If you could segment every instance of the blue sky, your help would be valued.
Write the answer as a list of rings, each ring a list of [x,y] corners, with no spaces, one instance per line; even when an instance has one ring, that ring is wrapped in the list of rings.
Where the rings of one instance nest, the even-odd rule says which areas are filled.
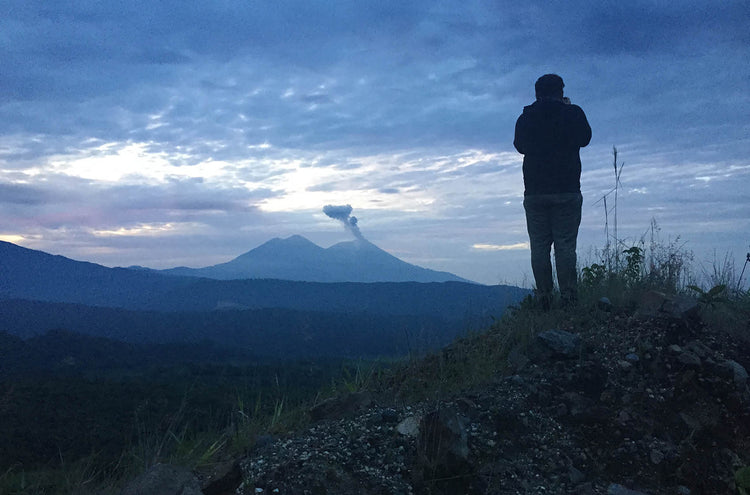
[[[663,242],[676,240],[694,253],[697,272],[728,254],[741,266],[750,241],[750,5],[746,1],[623,2],[398,1],[356,2],[334,1],[91,1],[61,2],[0,0],[0,240],[110,266],[204,266],[226,261],[272,238],[300,234],[325,247],[353,237],[341,224],[322,213],[323,205],[351,205],[363,237],[406,261],[485,283],[531,284],[522,201],[521,157],[512,146],[514,122],[524,106],[532,102],[535,78],[552,71],[564,77],[567,95],[584,109],[594,130],[591,144],[582,151],[584,208],[579,244],[581,262],[593,261],[591,251],[604,245],[604,208],[599,199],[613,187],[612,146],[617,146],[623,167],[618,213],[619,237],[636,243],[656,220]]]

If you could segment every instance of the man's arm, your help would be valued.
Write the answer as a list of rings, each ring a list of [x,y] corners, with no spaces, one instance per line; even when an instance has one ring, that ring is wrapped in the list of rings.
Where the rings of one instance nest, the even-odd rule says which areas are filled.
[[[513,144],[517,151],[522,154],[526,155],[525,148],[526,142],[525,121],[523,113],[517,120],[515,127],[515,134]]]
[[[576,105],[572,105],[572,107],[575,111],[575,138],[576,144],[580,147],[584,147],[588,145],[592,137],[592,131],[584,111]]]

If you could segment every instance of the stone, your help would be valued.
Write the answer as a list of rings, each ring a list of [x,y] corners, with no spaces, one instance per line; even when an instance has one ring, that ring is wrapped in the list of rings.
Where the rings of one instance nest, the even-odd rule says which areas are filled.
[[[405,436],[409,437],[416,438],[419,432],[419,426],[421,421],[421,417],[417,416],[409,416],[399,423],[396,427],[397,432]]]
[[[367,407],[372,404],[372,396],[367,392],[350,393],[340,397],[335,397],[322,401],[311,408],[309,412],[310,416],[313,421],[318,421],[326,419],[336,419],[353,414]]]
[[[647,495],[643,492],[629,489],[619,484],[609,484],[607,491],[607,495]]]
[[[469,454],[468,435],[465,419],[455,411],[449,408],[442,408],[425,414],[420,423],[418,441],[418,451],[424,465],[433,475],[444,476],[454,475],[465,470],[468,466],[467,462]]]
[[[639,356],[637,354],[633,353],[628,353],[625,357],[625,358],[628,362],[635,363],[639,362],[640,360]]]
[[[620,410],[617,416],[617,422],[622,425],[626,424],[631,418],[628,412],[623,410]]]
[[[663,307],[662,310],[672,317],[691,320],[692,319],[700,319],[700,308],[697,298],[679,294],[668,298]]]
[[[711,351],[705,344],[698,340],[694,340],[685,345],[685,349],[691,352],[703,360],[710,355]]]
[[[608,372],[606,368],[599,363],[591,362],[584,362],[579,365],[571,376],[572,382],[571,387],[580,392],[585,396],[592,399],[599,398],[606,388],[608,377]]]
[[[639,303],[636,315],[640,317],[647,317],[666,316],[678,319],[689,320],[695,320],[700,318],[700,308],[696,298],[683,295],[676,295],[670,296],[658,291],[652,290],[643,294]]]
[[[693,353],[688,351],[680,353],[677,357],[677,361],[689,367],[701,367],[701,362],[700,358]]]
[[[671,353],[677,354],[682,353],[682,349],[679,345],[675,344],[672,344],[668,346],[668,351]]]
[[[580,339],[577,335],[566,331],[553,329],[541,332],[537,335],[535,343],[532,350],[536,360],[545,360],[553,357],[560,358],[571,358],[578,357],[581,348]]]
[[[171,495],[203,495],[200,484],[197,478],[189,469],[179,466],[164,464],[156,464],[127,484],[120,495],[144,495],[148,494]]]
[[[721,374],[727,378],[731,378],[736,388],[742,390],[748,382],[748,373],[742,365],[732,360],[727,360],[720,363],[719,368]]]
[[[569,477],[571,482],[575,485],[582,483],[585,479],[584,473],[579,470],[571,465],[569,468]]]
[[[510,369],[517,373],[523,369],[529,363],[529,359],[520,349],[520,347],[514,347],[508,354],[506,361]]]
[[[239,463],[236,459],[228,462],[222,463],[212,468],[203,478],[201,484],[202,491],[204,495],[223,495],[227,493],[234,493],[236,489],[240,484],[242,480],[242,475]]]
[[[679,416],[682,420],[686,426],[693,430],[698,430],[703,428],[702,422],[693,415],[683,411],[679,413]]]
[[[650,453],[650,459],[653,464],[657,465],[661,463],[664,459],[665,458],[664,453],[657,449],[652,449]]]
[[[597,302],[596,304],[597,308],[603,311],[607,312],[611,312],[613,308],[613,305],[608,297],[601,297]]]
[[[663,309],[668,300],[666,294],[651,289],[642,295],[637,308],[636,315],[642,317],[652,317],[660,315],[663,311]]]
[[[272,435],[265,434],[261,434],[256,437],[254,445],[254,449],[261,449],[268,446],[272,445],[277,439]]]
[[[514,374],[504,379],[516,385],[520,386],[525,384],[525,381],[523,377],[517,374]]]
[[[398,423],[399,419],[398,413],[395,409],[391,408],[386,408],[381,411],[381,418],[384,423]]]

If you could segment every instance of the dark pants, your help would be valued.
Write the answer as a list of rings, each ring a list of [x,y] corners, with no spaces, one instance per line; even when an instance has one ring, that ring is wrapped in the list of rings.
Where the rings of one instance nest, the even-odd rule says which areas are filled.
[[[577,297],[576,243],[581,219],[582,197],[580,193],[554,194],[529,195],[524,198],[524,202],[531,252],[531,262],[537,290],[543,296],[549,297],[553,289],[552,265],[550,257],[552,244],[554,248],[558,283],[563,300],[574,301]]]

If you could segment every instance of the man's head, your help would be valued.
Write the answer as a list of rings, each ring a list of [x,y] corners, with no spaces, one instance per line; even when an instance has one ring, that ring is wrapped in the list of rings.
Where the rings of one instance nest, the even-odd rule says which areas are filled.
[[[545,74],[538,79],[535,84],[536,98],[550,98],[563,99],[563,90],[564,86],[563,79],[559,76],[555,74]]]

